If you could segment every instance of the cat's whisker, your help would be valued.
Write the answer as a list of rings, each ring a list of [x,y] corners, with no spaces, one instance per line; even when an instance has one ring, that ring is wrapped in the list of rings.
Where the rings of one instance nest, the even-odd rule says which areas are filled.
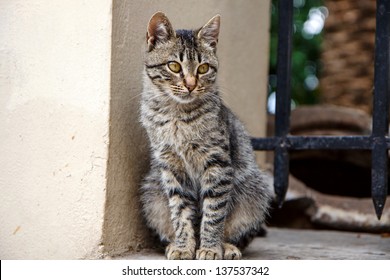
[[[132,101],[137,98],[142,96],[143,94],[143,92],[142,92],[140,93],[139,93],[135,95],[129,99],[128,100],[128,101]]]

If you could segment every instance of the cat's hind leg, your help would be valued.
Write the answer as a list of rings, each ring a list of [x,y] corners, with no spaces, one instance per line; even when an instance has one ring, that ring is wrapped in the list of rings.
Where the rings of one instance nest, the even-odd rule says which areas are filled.
[[[242,250],[262,231],[262,226],[264,222],[272,196],[271,191],[265,177],[257,176],[256,180],[247,180],[245,185],[237,186],[233,189],[232,194],[233,199],[230,212],[226,220],[224,232],[224,238],[225,242],[229,243]]]
[[[171,222],[169,205],[167,196],[164,194],[158,173],[153,171],[151,171],[145,178],[142,184],[141,189],[141,198],[143,215],[146,221],[148,227],[158,234],[160,240],[165,243],[169,243],[173,241],[174,237],[174,232],[173,227]]]

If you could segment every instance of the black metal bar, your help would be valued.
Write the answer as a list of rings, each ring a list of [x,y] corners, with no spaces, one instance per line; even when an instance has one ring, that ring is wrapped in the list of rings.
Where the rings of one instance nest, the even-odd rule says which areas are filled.
[[[380,219],[386,200],[388,184],[387,168],[388,166],[388,155],[386,141],[386,136],[388,132],[389,97],[390,91],[390,58],[389,54],[390,50],[390,0],[377,0],[376,23],[375,52],[374,100],[373,115],[373,127],[372,136],[373,140],[372,153],[372,182],[371,191],[375,209],[378,219]]]
[[[291,136],[288,140],[292,150],[300,150],[319,149],[326,150],[330,149],[351,150],[360,149],[369,150],[371,147],[371,140],[369,136],[344,136],[340,137],[334,136],[301,136],[299,137],[295,136]]]
[[[291,87],[291,58],[292,46],[293,24],[293,0],[279,0],[278,7],[279,16],[278,17],[278,46],[277,69],[277,82],[276,101],[275,124],[275,135],[279,140],[278,146],[275,148],[274,161],[274,185],[276,197],[276,202],[280,208],[281,207],[287,191],[289,171],[289,158],[287,146],[284,143],[290,127]]]
[[[251,143],[254,150],[258,150],[269,151],[275,150],[278,139],[275,137],[270,137],[258,138],[252,137],[251,139]]]
[[[386,201],[388,184],[388,155],[386,143],[383,140],[383,138],[374,138],[373,140],[372,159],[372,178],[371,193],[377,217],[380,219]]]
[[[349,150],[370,150],[372,146],[372,138],[369,136],[288,136],[283,139],[287,150],[307,150],[311,149],[326,150],[332,149]],[[252,138],[252,145],[255,150],[275,150],[280,144],[282,138],[272,137],[266,138]],[[385,143],[386,147],[390,147],[390,141],[387,137]]]

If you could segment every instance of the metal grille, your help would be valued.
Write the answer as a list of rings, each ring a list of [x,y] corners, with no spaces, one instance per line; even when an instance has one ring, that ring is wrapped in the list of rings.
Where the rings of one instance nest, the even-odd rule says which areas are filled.
[[[279,20],[277,62],[277,83],[275,125],[275,136],[266,138],[252,138],[252,144],[255,150],[274,150],[274,186],[277,203],[281,208],[287,191],[289,170],[289,150],[325,149],[332,150],[371,150],[372,157],[371,168],[371,193],[377,217],[381,217],[386,200],[388,184],[388,149],[390,149],[390,139],[388,135],[389,98],[390,90],[390,0],[377,0],[375,47],[375,66],[372,134],[367,136],[289,136],[290,123],[291,89],[290,84],[291,78],[291,59],[293,24],[293,0],[279,0]]]

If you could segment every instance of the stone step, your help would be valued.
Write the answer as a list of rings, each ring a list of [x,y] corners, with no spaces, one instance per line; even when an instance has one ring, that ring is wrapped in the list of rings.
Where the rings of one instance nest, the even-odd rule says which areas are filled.
[[[332,260],[343,259],[352,260],[356,259],[369,260],[390,260],[390,235],[386,234],[376,234],[356,233],[322,230],[304,230],[273,228],[269,228],[267,237],[257,237],[243,253],[243,259],[252,260],[285,260],[291,259],[314,260]],[[148,249],[138,252],[124,254],[113,258],[114,259],[161,260],[165,259],[164,253]]]

